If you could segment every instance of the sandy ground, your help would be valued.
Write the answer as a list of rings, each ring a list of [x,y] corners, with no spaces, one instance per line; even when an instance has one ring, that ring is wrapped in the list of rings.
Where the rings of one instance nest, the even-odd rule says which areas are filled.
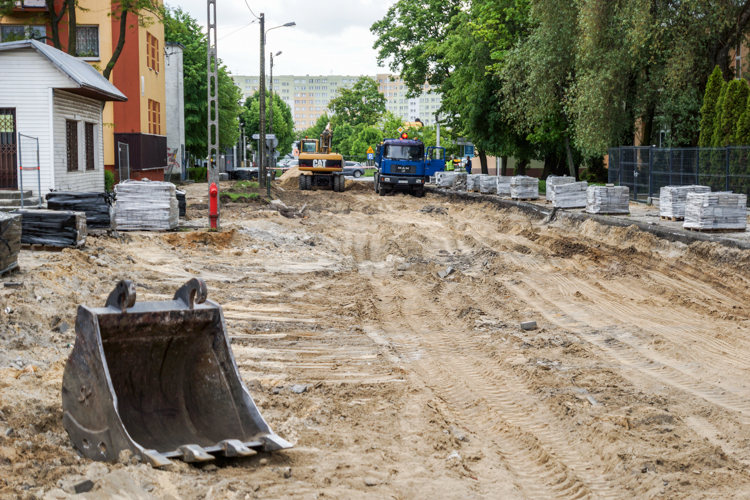
[[[634,229],[605,228],[593,222],[544,224],[514,211],[499,211],[490,205],[449,203],[430,194],[421,199],[400,195],[379,198],[363,183],[343,192],[286,190],[277,194],[290,208],[285,217],[261,203],[223,205],[223,232],[128,233],[121,240],[91,237],[85,250],[21,253],[21,271],[2,279],[25,283],[22,289],[0,288],[0,498],[73,498],[66,490],[83,476],[93,479],[96,487],[84,498],[239,499],[253,498],[348,499],[750,498],[750,338],[750,254],[707,243],[684,245],[664,242]],[[166,300],[193,275],[205,278],[211,299],[223,305],[234,352],[243,379],[273,430],[294,444],[293,450],[200,466],[177,463],[164,471],[142,464],[99,464],[77,457],[62,426],[60,391],[64,363],[75,339],[73,324],[78,303],[100,306],[119,279],[134,279],[140,300]],[[205,217],[205,185],[188,187],[189,215],[194,225]],[[539,330],[524,332],[518,324],[537,320]],[[288,390],[294,383],[308,386],[302,395]],[[450,266],[456,271],[443,279],[437,274]]]

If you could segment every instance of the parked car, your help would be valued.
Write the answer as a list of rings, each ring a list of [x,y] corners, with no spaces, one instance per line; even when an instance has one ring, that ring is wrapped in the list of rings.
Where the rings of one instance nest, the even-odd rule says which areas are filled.
[[[365,169],[359,162],[346,161],[343,169],[343,173],[347,176],[352,176],[358,178],[365,174]]]

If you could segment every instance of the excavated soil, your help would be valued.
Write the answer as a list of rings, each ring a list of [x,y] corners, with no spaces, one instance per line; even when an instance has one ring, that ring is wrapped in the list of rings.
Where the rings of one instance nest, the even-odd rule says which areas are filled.
[[[750,449],[750,253],[707,243],[671,244],[635,229],[607,228],[591,221],[575,225],[562,221],[545,224],[520,213],[481,204],[448,203],[429,194],[422,199],[401,195],[380,198],[368,189],[340,193],[287,189],[275,193],[299,218],[282,217],[279,210],[244,203],[224,206],[221,232],[128,233],[120,239],[91,237],[86,248],[55,253],[23,251],[20,271],[3,280],[24,282],[22,289],[0,288],[0,498],[72,498],[68,486],[86,476],[96,485],[84,498],[236,499],[264,498],[351,499],[749,498]],[[74,323],[77,304],[102,305],[119,279],[134,279],[140,300],[165,300],[194,275],[206,279],[210,299],[222,304],[240,373],[270,427],[295,445],[291,450],[199,466],[177,463],[162,471],[138,463],[100,464],[79,458],[63,430],[60,391],[64,362],[75,340]],[[205,202],[205,186],[188,187],[190,221],[207,217],[190,201]],[[537,321],[538,330],[521,331],[522,321]],[[300,395],[289,389],[294,385],[307,386]],[[437,273],[453,268],[444,279]]]

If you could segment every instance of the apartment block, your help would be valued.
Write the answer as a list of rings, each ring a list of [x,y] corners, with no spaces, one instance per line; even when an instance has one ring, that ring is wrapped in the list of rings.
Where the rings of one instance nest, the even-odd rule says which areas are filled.
[[[388,110],[401,117],[406,121],[412,122],[419,119],[426,125],[432,125],[436,123],[438,111],[442,101],[441,95],[433,90],[428,83],[422,86],[423,92],[418,98],[406,98],[407,91],[405,83],[398,75],[378,74],[375,78],[378,83],[380,92],[385,95],[387,102],[386,106]]]

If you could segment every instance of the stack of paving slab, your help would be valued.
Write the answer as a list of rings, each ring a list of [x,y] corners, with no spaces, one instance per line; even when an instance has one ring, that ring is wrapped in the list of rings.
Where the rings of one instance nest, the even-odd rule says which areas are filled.
[[[482,174],[467,174],[467,191],[472,192],[480,192],[480,185]]]
[[[163,231],[175,229],[179,222],[179,206],[176,195],[176,189],[173,183],[152,181],[125,181],[115,186],[116,201],[115,216],[117,230],[156,231]]]
[[[511,196],[511,182],[512,176],[496,176],[496,194],[502,196]]]
[[[176,190],[176,197],[178,202],[179,216],[181,218],[186,218],[186,207],[187,209],[186,200],[186,191]]]
[[[687,229],[708,230],[745,230],[747,226],[747,195],[727,192],[688,193],[685,211],[685,220],[683,227]]]
[[[516,199],[539,199],[539,179],[534,177],[522,176],[514,176],[511,180],[511,198]]]
[[[558,176],[550,175],[546,180],[546,200],[549,202],[554,202],[554,198],[555,194],[554,187],[557,185],[575,183],[575,178],[567,176]]]
[[[709,193],[712,189],[708,186],[690,185],[692,186],[666,186],[661,188],[659,200],[660,216],[663,218],[668,218],[682,221],[685,217],[687,198],[688,193]]]
[[[587,190],[587,197],[586,212],[593,214],[629,214],[629,188],[626,186],[589,186]]]
[[[18,210],[12,213],[21,214],[21,224],[22,228],[21,241],[22,245],[37,245],[61,248],[68,247],[81,247],[85,245],[87,230],[86,212],[30,209],[28,210]]]
[[[457,191],[467,191],[467,180],[468,174],[460,172],[456,172],[454,178],[453,189]]]
[[[584,181],[582,182],[577,182],[557,184],[552,184],[552,203],[554,207],[563,208],[585,208],[587,205],[587,195],[588,183]],[[550,185],[547,183],[547,193],[550,194]]]
[[[82,212],[86,213],[86,223],[87,229],[110,229],[112,226],[113,211],[112,194],[104,192],[58,192],[54,191],[46,194],[47,205],[50,210]]]
[[[497,182],[495,176],[486,175],[482,175],[480,179],[480,193],[485,194],[496,194],[497,190]]]
[[[454,172],[436,172],[436,183],[438,187],[444,187],[449,188],[453,186],[454,181],[456,173]]]
[[[22,215],[18,214],[12,214],[0,212],[0,275],[10,271],[17,267],[17,258],[21,248],[22,220]]]

